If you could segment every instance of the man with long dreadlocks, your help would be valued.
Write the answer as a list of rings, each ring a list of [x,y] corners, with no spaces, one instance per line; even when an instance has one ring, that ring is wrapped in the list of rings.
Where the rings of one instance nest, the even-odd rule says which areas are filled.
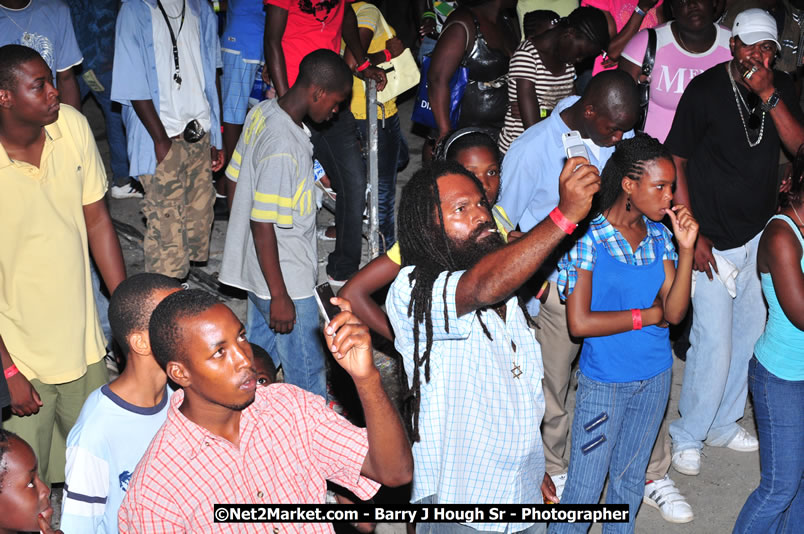
[[[455,162],[443,161],[416,173],[403,190],[399,211],[399,240],[404,267],[392,285],[386,303],[397,349],[402,355],[410,386],[415,466],[412,501],[423,503],[542,503],[541,487],[550,501],[556,498],[544,470],[544,459],[539,429],[544,409],[541,352],[516,293],[555,248],[589,212],[593,196],[600,186],[598,171],[583,158],[572,158],[566,162],[559,179],[560,202],[549,218],[513,243],[504,245],[496,229],[479,180]],[[514,532],[542,532],[544,524],[473,523],[465,526],[480,530]],[[437,531],[441,523],[426,526]]]

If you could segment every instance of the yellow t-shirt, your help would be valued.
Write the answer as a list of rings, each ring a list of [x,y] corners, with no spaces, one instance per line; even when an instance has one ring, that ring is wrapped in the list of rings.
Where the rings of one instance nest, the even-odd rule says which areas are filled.
[[[356,15],[358,28],[367,28],[373,32],[373,37],[368,49],[369,55],[385,49],[387,40],[395,36],[393,28],[385,22],[379,9],[373,5],[365,2],[355,2],[351,4]],[[365,89],[364,82],[360,79],[354,76],[351,106],[351,110],[356,119],[364,120],[367,118]],[[396,100],[392,100],[384,104],[386,118],[395,115],[397,111]],[[380,121],[383,116],[382,108],[378,105],[377,117]]]
[[[507,242],[508,238],[508,233],[516,226],[512,224],[505,211],[501,206],[497,205],[492,207],[492,214],[494,217],[496,225],[504,240]],[[398,265],[401,265],[401,254],[398,241],[385,253],[390,260]]]
[[[83,376],[87,365],[100,361],[105,353],[105,344],[93,296],[87,235],[83,207],[104,198],[107,186],[105,170],[86,118],[72,107],[62,103],[58,121],[45,127],[46,136],[39,168],[24,162],[12,161],[0,144],[0,183],[4,184],[0,204],[0,334],[16,366],[25,377],[50,384],[67,383]]]

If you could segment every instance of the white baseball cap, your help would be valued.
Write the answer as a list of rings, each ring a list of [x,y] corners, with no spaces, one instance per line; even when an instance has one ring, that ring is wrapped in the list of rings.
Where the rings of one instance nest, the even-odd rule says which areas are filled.
[[[741,12],[735,18],[732,30],[732,37],[739,37],[742,42],[747,45],[751,45],[763,41],[771,41],[775,43],[778,51],[781,47],[777,39],[777,25],[775,19],[767,11],[757,8],[752,8]]]

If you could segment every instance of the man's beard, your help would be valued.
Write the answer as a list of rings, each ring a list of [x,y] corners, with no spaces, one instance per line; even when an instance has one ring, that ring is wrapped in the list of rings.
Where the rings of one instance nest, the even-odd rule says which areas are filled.
[[[466,270],[474,266],[477,262],[488,254],[503,247],[505,244],[501,236],[497,231],[496,226],[493,222],[489,221],[473,231],[465,241],[459,242],[449,237],[450,245],[450,252],[454,263],[458,270]],[[490,229],[495,232],[478,241],[479,236],[484,232]]]

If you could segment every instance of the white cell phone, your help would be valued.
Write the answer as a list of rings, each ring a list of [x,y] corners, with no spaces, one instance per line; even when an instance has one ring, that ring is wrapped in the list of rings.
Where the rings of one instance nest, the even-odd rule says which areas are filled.
[[[578,131],[571,131],[566,133],[562,134],[562,143],[568,159],[575,157],[583,157],[589,159],[588,153],[586,147],[580,134]]]
[[[321,314],[327,324],[341,311],[340,308],[331,303],[330,299],[336,297],[328,281],[321,284],[315,287],[315,297]]]

